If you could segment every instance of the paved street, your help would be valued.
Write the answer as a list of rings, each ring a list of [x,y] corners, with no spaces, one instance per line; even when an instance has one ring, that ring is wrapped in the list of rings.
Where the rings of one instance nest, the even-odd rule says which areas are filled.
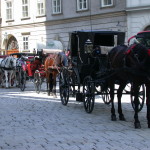
[[[25,91],[21,93],[20,89],[13,87],[9,89],[0,88],[0,149],[5,150],[123,150],[150,150],[149,138],[150,140],[150,129],[147,128],[146,113],[145,105],[139,115],[139,120],[140,118],[142,129],[134,129],[133,119],[133,110],[128,96],[123,96],[123,109],[126,120],[125,122],[117,120],[116,122],[112,122],[110,118],[110,106],[104,104],[100,97],[96,100],[95,107],[91,114],[87,114],[85,111],[82,103],[77,102],[72,98],[69,102],[67,106],[63,106],[60,101],[59,96],[55,99],[46,95],[45,89],[45,85],[43,85],[41,94],[36,94],[32,82],[28,82]]]

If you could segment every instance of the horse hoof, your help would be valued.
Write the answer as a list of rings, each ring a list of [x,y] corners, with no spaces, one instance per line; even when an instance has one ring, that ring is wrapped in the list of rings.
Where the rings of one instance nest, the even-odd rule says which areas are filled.
[[[112,115],[111,118],[112,121],[116,121],[117,119],[116,120],[116,115]]]
[[[125,117],[123,116],[125,115],[121,115],[120,117],[119,115],[119,119],[122,121],[126,121]]]
[[[141,127],[140,123],[138,122],[139,123],[134,123],[135,127],[135,129],[140,129]]]

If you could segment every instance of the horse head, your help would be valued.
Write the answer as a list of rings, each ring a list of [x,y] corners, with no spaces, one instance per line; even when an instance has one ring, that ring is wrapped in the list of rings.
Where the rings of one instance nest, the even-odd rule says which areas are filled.
[[[16,67],[16,58],[13,57],[13,56],[9,56],[5,58],[1,61],[1,67],[9,69],[14,69],[12,68]]]
[[[139,43],[138,44],[134,44],[129,47],[126,52],[127,54],[128,65],[132,66],[133,64],[134,61],[134,66],[135,66],[142,70],[146,72],[150,72],[150,49],[149,49],[143,45]]]

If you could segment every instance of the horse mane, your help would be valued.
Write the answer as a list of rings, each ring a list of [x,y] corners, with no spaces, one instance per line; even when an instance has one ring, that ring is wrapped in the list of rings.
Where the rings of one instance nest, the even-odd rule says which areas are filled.
[[[124,62],[125,54],[128,48],[126,45],[119,45],[115,47],[108,53],[108,68],[118,67],[122,67],[124,64]]]

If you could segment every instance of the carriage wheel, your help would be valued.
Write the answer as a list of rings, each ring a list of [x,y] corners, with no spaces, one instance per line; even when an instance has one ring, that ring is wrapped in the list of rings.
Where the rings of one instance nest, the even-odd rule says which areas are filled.
[[[36,93],[38,93],[39,94],[41,90],[41,80],[40,73],[37,71],[35,71],[34,76],[34,85]]]
[[[111,100],[110,102],[110,88],[105,89],[107,90],[102,91],[102,100],[103,100],[105,104],[110,104]]]
[[[140,86],[139,89],[139,96],[138,94],[139,104],[138,111],[139,113],[142,109],[144,105],[145,99],[145,88],[144,84]],[[131,99],[131,103],[134,110],[135,110],[135,106],[134,99],[135,98],[134,93],[132,86],[131,84],[131,96],[130,94]]]
[[[20,76],[18,70],[16,73],[16,87],[19,87],[20,89]]]
[[[26,80],[26,72],[22,70],[21,71],[20,76],[21,74],[20,81],[20,87],[21,91],[24,91],[25,90]]]
[[[93,111],[94,107],[95,98],[94,91],[95,87],[94,89],[94,83],[90,81],[92,81],[92,78],[89,76],[88,76],[84,78],[83,85],[83,93],[85,97],[84,102],[84,106],[85,110],[87,113],[91,113]]]
[[[69,81],[67,77],[67,76],[66,72],[67,74],[66,70],[62,70],[59,75],[59,85],[60,95],[61,101],[63,105],[67,105],[67,104],[69,100]]]

